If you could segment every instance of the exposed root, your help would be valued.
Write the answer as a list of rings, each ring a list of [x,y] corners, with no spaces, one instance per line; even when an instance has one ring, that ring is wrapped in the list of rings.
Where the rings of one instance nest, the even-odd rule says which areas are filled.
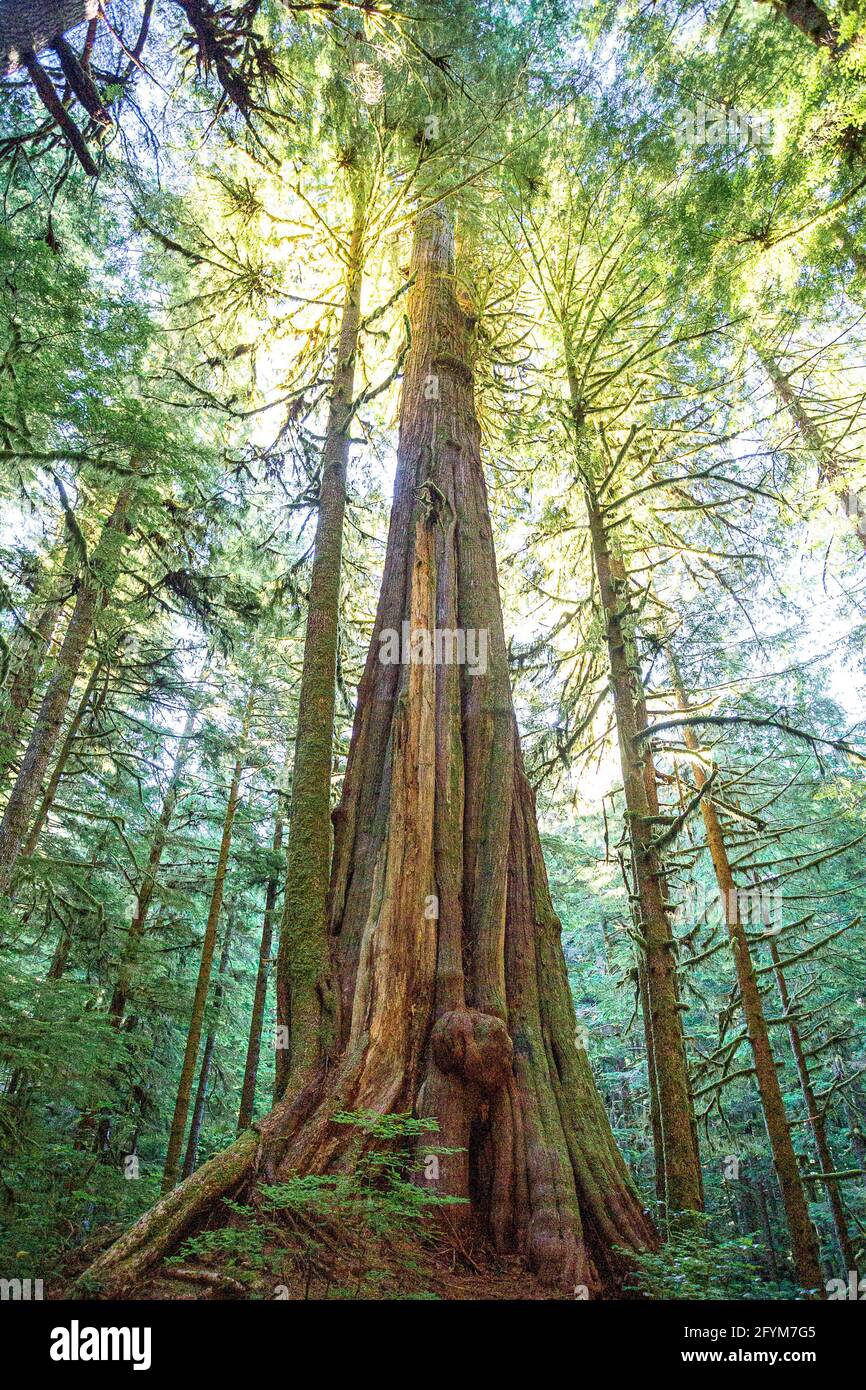
[[[183,1236],[227,1193],[236,1189],[253,1168],[259,1145],[257,1131],[249,1130],[243,1133],[232,1146],[207,1162],[178,1187],[166,1195],[103,1253],[77,1281],[72,1292],[72,1297],[85,1297],[94,1293],[118,1295],[149,1271],[158,1260],[175,1249]]]

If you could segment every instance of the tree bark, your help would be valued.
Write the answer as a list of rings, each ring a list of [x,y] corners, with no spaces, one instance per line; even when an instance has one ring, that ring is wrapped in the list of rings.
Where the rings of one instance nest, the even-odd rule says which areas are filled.
[[[782,1194],[798,1278],[803,1288],[812,1290],[816,1296],[823,1296],[823,1276],[817,1239],[812,1222],[795,1152],[747,936],[741,918],[738,893],[717,811],[710,797],[704,796],[700,803],[712,862],[725,913],[742,1004],[769,1141]],[[688,712],[689,706],[673,653],[668,653],[676,694],[682,710]],[[683,726],[684,743],[692,752],[699,752],[699,743],[692,726]],[[700,761],[694,760],[693,773],[698,790],[707,784],[707,776]]]
[[[831,1173],[837,1170],[827,1137],[825,1120],[811,1081],[807,1061],[795,1015],[792,1010],[790,997],[780,955],[775,940],[770,940],[770,951],[781,1002],[788,1024],[789,1037],[806,1106],[809,1125],[813,1135],[821,1172]],[[855,1257],[841,1196],[836,1182],[828,1179],[824,1184],[835,1232],[845,1271],[855,1268]]]
[[[768,3],[802,33],[817,47],[827,49],[832,56],[836,56],[838,41],[838,31],[826,13],[812,0],[759,0],[759,3]]]
[[[47,48],[61,35],[98,16],[99,0],[0,0],[0,74],[6,76],[23,66],[25,53],[38,53]]]
[[[275,872],[270,875],[267,885],[258,963],[238,1121],[239,1133],[250,1126],[253,1117],[267,989],[268,974],[271,961],[272,931],[279,886],[279,877]],[[278,799],[272,847],[275,854],[281,852],[283,828],[281,797]]]
[[[255,691],[254,686],[249,693],[243,717],[238,756],[234,766],[223,824],[220,846],[202,948],[199,970],[166,1155],[162,1184],[163,1193],[170,1191],[178,1181],[183,1140],[185,1131],[215,949],[218,924],[221,910],[235,818],[240,796],[240,781],[244,766]]]
[[[183,1169],[183,1178],[189,1177],[196,1168],[198,1161],[198,1151],[206,1104],[208,1087],[216,1043],[217,1031],[224,992],[224,981],[230,954],[232,932],[231,909],[229,909],[229,916],[217,973],[217,979],[212,1002],[212,1020],[205,1042],[200,1069],[198,1086],[194,1103]]]
[[[630,659],[629,596],[621,566],[612,554],[602,512],[585,469],[586,498],[593,555],[603,611],[624,792],[643,936],[646,988],[652,1035],[647,1045],[656,1076],[665,1184],[665,1202],[668,1213],[703,1209],[703,1190],[701,1168],[687,1064],[677,974],[676,947],[664,890],[664,867],[653,845],[653,821],[658,805],[654,777],[634,739],[639,730],[639,675]]]
[[[657,1238],[614,1140],[586,1055],[575,1043],[575,1016],[514,714],[473,392],[471,324],[456,303],[452,222],[441,206],[423,212],[416,228],[409,313],[413,339],[403,383],[397,475],[384,574],[372,642],[361,684],[335,840],[329,907],[341,1053],[299,1093],[280,1100],[256,1132],[245,1130],[233,1147],[196,1173],[97,1261],[90,1273],[107,1290],[122,1290],[212,1208],[218,1194],[251,1184],[253,1171],[276,1182],[294,1173],[324,1172],[349,1159],[358,1137],[331,1118],[335,1110],[415,1113],[438,1121],[437,1142],[465,1150],[441,1159],[437,1192],[468,1198],[468,1221],[500,1250],[520,1251],[544,1280],[568,1289],[616,1287],[628,1264],[627,1252],[655,1246]],[[435,628],[487,634],[486,662],[426,661],[423,635],[406,663],[382,659],[404,620],[429,639]]]
[[[61,730],[73,686],[93,630],[97,609],[108,597],[115,581],[136,487],[135,478],[130,478],[122,488],[81,581],[54,671],[47,687],[0,826],[0,895],[8,891],[15,866],[44,775]]]
[[[47,817],[52,806],[80,728],[89,708],[94,689],[102,668],[98,660],[94,665],[83,692],[66,732],[34,820],[21,851],[22,857],[29,857],[35,850]]]
[[[150,845],[148,860],[136,897],[136,904],[122,950],[109,1009],[109,1022],[116,1031],[124,1027],[127,1003],[132,986],[151,905],[157,886],[157,878],[169,832],[180,794],[183,772],[190,750],[190,739],[196,715],[190,710],[177,746],[166,792]],[[103,1153],[108,1149],[113,1123],[112,1115],[103,1115],[98,1127],[98,1148]],[[106,1081],[106,1090],[110,1090],[114,1082],[119,1079],[116,1074]]]
[[[137,894],[135,909],[125,941],[109,1011],[112,1027],[119,1028],[122,1023],[151,904],[157,885],[157,877],[171,824],[180,794],[183,772],[190,749],[190,742],[195,716],[189,712],[176,751],[167,789],[151,842],[147,866]]]
[[[50,647],[59,618],[70,589],[62,585],[61,579],[55,577],[52,584],[53,592],[42,602],[30,632],[25,633],[18,660],[9,682],[8,692],[0,725],[0,780],[5,781],[9,768],[14,762],[19,735]],[[67,572],[67,562],[63,563],[61,575]]]
[[[304,1085],[334,1046],[330,985],[327,898],[331,856],[331,786],[342,549],[348,461],[361,304],[365,218],[362,197],[356,197],[340,331],[323,456],[292,777],[285,888],[276,978],[277,1026],[287,1030],[288,1047],[276,1049],[275,1100],[280,1100],[290,1080],[295,1091]]]

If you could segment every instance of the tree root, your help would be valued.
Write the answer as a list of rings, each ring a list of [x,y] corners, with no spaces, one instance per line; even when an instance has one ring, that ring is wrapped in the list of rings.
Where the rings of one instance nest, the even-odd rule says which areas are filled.
[[[253,1169],[259,1146],[259,1134],[253,1129],[244,1132],[231,1147],[212,1158],[178,1187],[166,1195],[98,1258],[73,1286],[72,1296],[81,1298],[94,1295],[119,1294],[147,1271],[162,1257],[174,1249],[182,1236],[224,1195],[238,1186]]]

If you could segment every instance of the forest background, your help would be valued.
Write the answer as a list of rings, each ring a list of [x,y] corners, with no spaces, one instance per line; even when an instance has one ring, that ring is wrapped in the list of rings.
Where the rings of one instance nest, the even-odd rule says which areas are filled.
[[[0,150],[0,461],[2,465],[0,774],[6,806],[0,838],[1,1272],[10,1277],[63,1278],[270,1107],[279,1061],[275,977],[323,445],[346,356],[342,288],[361,264],[339,596],[331,801],[338,802],[385,556],[409,322],[413,230],[419,212],[444,204],[456,227],[456,297],[472,331],[475,390],[515,705],[568,970],[578,1048],[586,1051],[620,1148],[667,1243],[634,1276],[650,1297],[792,1297],[809,1284],[809,1234],[798,1228],[797,1188],[815,1234],[821,1283],[858,1271],[866,1242],[866,929],[864,925],[864,398],[866,63],[860,5],[526,3],[430,6],[153,3],[76,7],[56,44],[57,5],[3,6]],[[668,1082],[647,1030],[646,931],[648,911],[670,938],[702,1200],[677,1202],[666,1185],[658,1096]],[[437,1287],[434,1275],[397,1268],[386,1212],[341,1292],[370,1297]],[[15,48],[15,10],[50,14],[44,44]],[[224,1277],[255,1283],[263,1256],[236,1240]],[[706,1208],[697,1224],[672,1219],[678,1206]]]

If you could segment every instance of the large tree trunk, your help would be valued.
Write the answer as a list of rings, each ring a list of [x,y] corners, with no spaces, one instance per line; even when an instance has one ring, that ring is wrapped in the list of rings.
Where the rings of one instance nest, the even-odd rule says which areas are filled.
[[[163,1173],[162,1189],[165,1193],[175,1186],[180,1174],[181,1153],[186,1125],[216,943],[218,924],[221,911],[236,813],[240,798],[240,782],[244,765],[255,691],[254,686],[249,693],[243,718],[238,755],[234,766],[223,824],[221,838],[192,1009]]]
[[[827,49],[835,58],[838,44],[838,31],[825,11],[811,0],[759,0],[759,3],[768,3],[802,33],[816,47]]]
[[[279,886],[279,877],[275,872],[270,875],[267,885],[258,963],[238,1119],[238,1132],[248,1128],[253,1118],[267,990],[267,982],[271,959],[273,925]],[[272,846],[274,854],[279,854],[282,846],[283,825],[282,798],[278,797]]]
[[[646,763],[635,739],[645,721],[645,708],[629,630],[630,610],[627,583],[617,558],[613,555],[602,512],[588,477],[584,478],[591,540],[604,618],[623,783],[643,939],[646,991],[651,1029],[648,1048],[656,1079],[667,1212],[703,1209],[703,1188],[698,1143],[687,1065],[677,973],[676,948],[665,891],[664,867],[653,842],[658,804],[652,767]]]
[[[47,48],[59,37],[81,24],[97,17],[99,10],[99,0],[0,0],[0,75],[6,76],[23,65],[25,53],[38,53]]]
[[[26,831],[50,759],[60,733],[74,683],[92,633],[98,608],[108,597],[115,581],[136,486],[135,478],[130,478],[124,485],[83,575],[52,677],[48,684],[0,826],[0,894],[7,892]]]
[[[179,1234],[211,1207],[215,1195],[250,1179],[253,1169],[270,1180],[329,1169],[349,1160],[356,1136],[331,1118],[335,1110],[415,1113],[438,1120],[437,1142],[466,1150],[441,1160],[437,1192],[469,1199],[468,1217],[499,1249],[523,1252],[543,1279],[567,1289],[614,1287],[626,1267],[627,1251],[654,1246],[656,1237],[613,1138],[585,1053],[576,1046],[574,1012],[514,715],[473,391],[470,323],[456,303],[452,222],[440,207],[419,218],[413,255],[410,307],[412,345],[404,378],[396,485],[383,582],[370,650],[361,683],[336,837],[329,903],[340,1054],[300,1094],[282,1099],[261,1126],[260,1145],[251,1130],[156,1208],[94,1265],[90,1274],[107,1288],[120,1288],[176,1243]],[[427,660],[436,627],[478,636],[477,662]],[[416,635],[410,662],[389,661],[405,620]]]
[[[739,898],[719,817],[711,798],[705,795],[700,802],[711,857],[728,927],[745,1021],[769,1140],[783,1199],[798,1279],[803,1287],[821,1293],[823,1281],[819,1249],[795,1153],[758,984],[747,936],[741,917]],[[684,713],[690,709],[673,655],[668,652],[677,697]],[[683,728],[684,743],[692,752],[699,752],[699,743],[693,729],[688,725]],[[708,778],[701,763],[694,759],[693,773],[698,790],[706,785]]]
[[[331,854],[331,785],[342,549],[348,460],[361,303],[365,216],[362,196],[356,198],[340,331],[323,456],[292,777],[292,792],[287,848],[287,870],[277,966],[277,1026],[286,1030],[286,1046],[276,1050],[275,1099],[280,1100],[290,1080],[298,1091],[320,1065],[325,1052],[334,1050],[328,979],[330,960],[327,901]]]

